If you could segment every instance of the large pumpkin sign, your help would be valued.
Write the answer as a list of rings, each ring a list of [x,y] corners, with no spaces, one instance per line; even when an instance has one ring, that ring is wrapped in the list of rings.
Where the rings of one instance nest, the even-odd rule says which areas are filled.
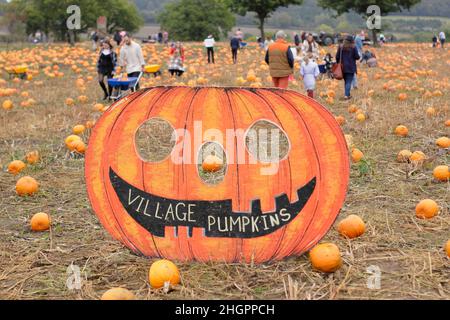
[[[331,114],[317,102],[293,91],[272,89],[158,87],[134,93],[112,105],[99,120],[92,132],[86,156],[86,184],[93,209],[106,229],[116,238],[137,253],[177,260],[264,262],[302,253],[317,243],[332,225],[344,201],[349,177],[349,163],[347,146],[340,128]],[[160,137],[170,142],[167,154],[155,159],[142,157],[142,147],[157,152],[162,149],[153,136],[143,136],[142,128],[156,120],[172,130],[172,138]],[[206,183],[202,167],[202,152],[209,143],[223,152],[222,177],[215,183]],[[274,151],[277,144],[282,152],[273,152],[277,157],[262,156],[258,149]],[[261,130],[265,125],[269,130]]]

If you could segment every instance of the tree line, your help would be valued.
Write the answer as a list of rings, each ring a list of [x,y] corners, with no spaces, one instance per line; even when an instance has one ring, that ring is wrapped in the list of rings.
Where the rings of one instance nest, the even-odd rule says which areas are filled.
[[[211,34],[218,38],[225,37],[236,23],[236,15],[245,16],[249,14],[253,15],[259,28],[261,37],[265,37],[265,26],[269,18],[280,8],[288,8],[293,5],[301,5],[304,0],[173,0],[165,4],[156,18],[162,29],[167,30],[173,38],[180,40],[202,40],[206,35]],[[108,32],[112,32],[119,28],[132,32],[137,30],[144,23],[144,19],[134,3],[124,0],[13,0],[8,3],[0,5],[5,14],[3,18],[10,27],[15,23],[24,23],[27,34],[38,30],[48,33],[52,33],[60,40],[65,39],[67,32],[66,21],[68,17],[67,8],[71,5],[79,5],[81,12],[81,28],[75,32],[84,32],[91,28],[95,28],[98,16],[106,16],[108,21]],[[409,9],[420,2],[420,0],[378,0],[372,1],[350,0],[343,1],[329,0],[317,0],[317,5],[323,9],[328,9],[337,16],[352,12],[367,19],[366,12],[368,5],[374,3],[380,6],[382,15]],[[147,0],[135,0],[138,5],[143,6],[147,1],[147,6],[153,5],[160,7],[163,1]],[[377,30],[373,29],[374,37]]]

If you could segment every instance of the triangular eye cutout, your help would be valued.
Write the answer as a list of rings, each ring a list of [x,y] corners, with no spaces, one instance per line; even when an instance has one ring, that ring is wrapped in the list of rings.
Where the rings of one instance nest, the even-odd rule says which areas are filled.
[[[152,118],[143,123],[136,132],[135,137],[135,143],[136,151],[140,158],[145,162],[155,163],[163,161],[169,157],[176,143],[176,137],[175,130],[169,122],[161,118]]]
[[[220,183],[224,180],[226,174],[227,168],[227,159],[226,154],[223,147],[219,143],[215,142],[205,142],[200,148],[198,154],[198,171],[200,179],[207,185],[216,185]]]
[[[275,123],[267,120],[258,120],[250,127],[246,133],[245,138],[246,147],[249,153],[257,160],[264,163],[271,163],[278,162],[285,159],[288,155],[290,150],[290,142],[285,132]]]

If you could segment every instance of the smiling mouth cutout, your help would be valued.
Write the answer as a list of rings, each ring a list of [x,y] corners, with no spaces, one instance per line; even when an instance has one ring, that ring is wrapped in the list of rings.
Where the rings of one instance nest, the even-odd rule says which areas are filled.
[[[145,229],[157,237],[165,237],[165,227],[175,227],[175,237],[178,237],[178,227],[188,227],[188,237],[192,237],[193,228],[201,228],[206,237],[225,238],[254,238],[271,234],[292,222],[300,213],[308,201],[315,189],[316,183],[316,177],[297,191],[298,201],[290,203],[286,194],[275,197],[276,209],[272,212],[263,213],[261,209],[261,200],[252,200],[251,212],[232,212],[232,200],[205,201],[179,200],[164,198],[143,191],[129,184],[121,178],[110,168],[109,176],[113,187],[121,203],[130,216]]]

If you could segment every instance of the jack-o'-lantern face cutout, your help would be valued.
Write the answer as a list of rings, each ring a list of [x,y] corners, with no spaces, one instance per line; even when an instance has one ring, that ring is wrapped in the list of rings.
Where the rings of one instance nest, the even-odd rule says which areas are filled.
[[[262,262],[304,252],[320,240],[335,220],[345,198],[349,175],[348,151],[344,137],[333,116],[315,101],[292,91],[265,89],[158,87],[135,93],[114,104],[97,123],[90,138],[86,159],[86,180],[92,207],[107,230],[134,251],[149,256],[158,256],[176,260],[225,261],[247,261]]]

